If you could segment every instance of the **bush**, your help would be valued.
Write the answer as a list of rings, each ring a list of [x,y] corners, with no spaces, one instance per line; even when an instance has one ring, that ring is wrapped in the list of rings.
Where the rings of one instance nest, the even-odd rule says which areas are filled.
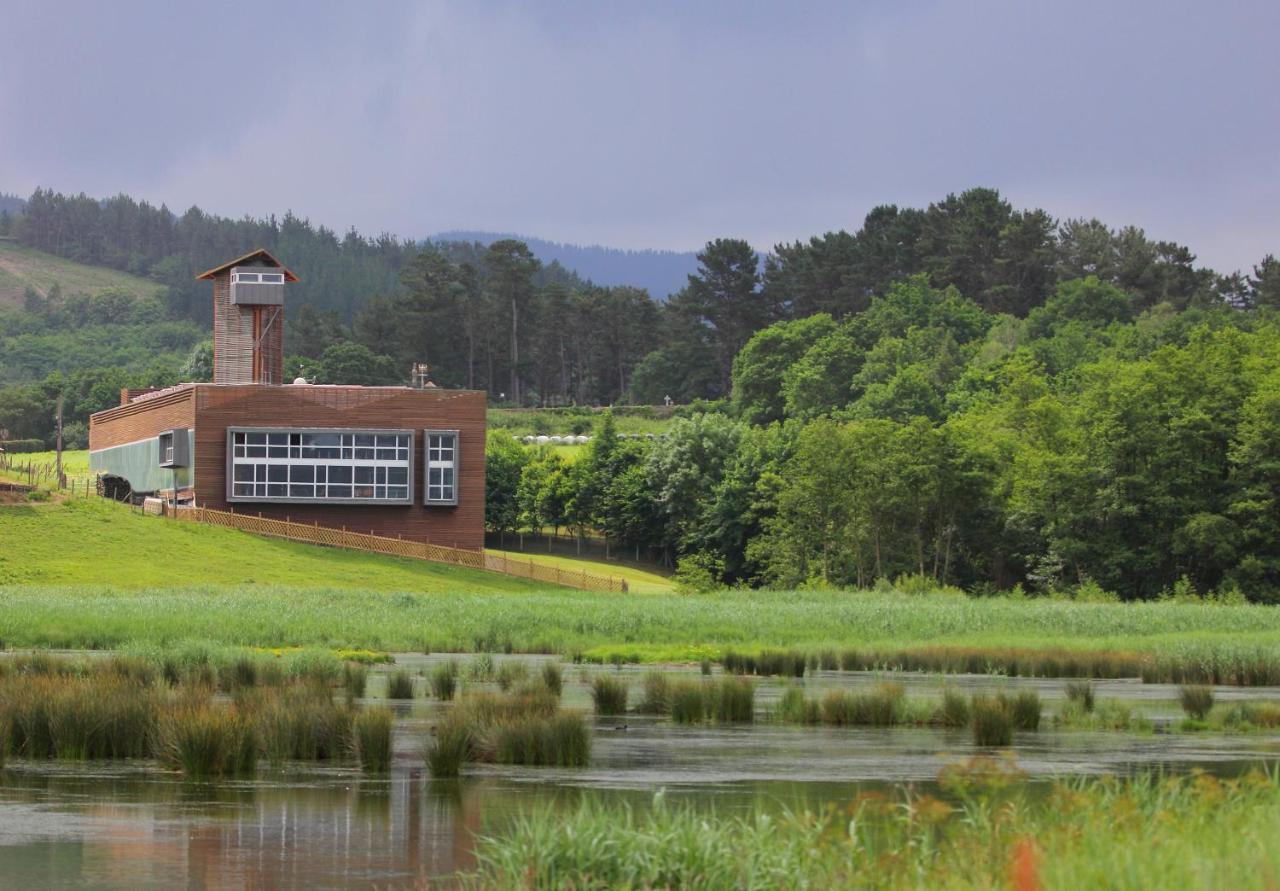
[[[362,770],[371,773],[386,773],[390,767],[392,756],[392,739],[393,713],[386,707],[378,706],[361,710],[355,715],[351,733],[355,756]]]
[[[413,678],[407,670],[400,669],[388,676],[386,698],[394,700],[409,700],[414,698],[414,687]]]
[[[1012,743],[1013,723],[1009,708],[1000,699],[983,695],[977,695],[972,698],[970,706],[974,744],[980,746],[1008,746]]]
[[[676,592],[682,594],[705,594],[722,588],[721,579],[723,575],[723,559],[707,552],[700,552],[682,557],[672,578]]]
[[[626,683],[620,679],[608,675],[598,674],[593,677],[591,683],[591,693],[596,713],[600,715],[615,715],[624,714],[626,710],[628,694],[628,688]]]
[[[46,451],[44,442],[39,439],[16,439],[12,440],[0,441],[0,449],[9,454],[19,454]]]
[[[1202,721],[1207,717],[1214,703],[1214,695],[1211,687],[1204,685],[1182,685],[1179,689],[1179,698],[1182,709],[1192,719]]]
[[[430,676],[430,686],[434,697],[439,700],[444,701],[452,700],[456,694],[458,684],[459,666],[456,661],[451,661],[437,665]]]

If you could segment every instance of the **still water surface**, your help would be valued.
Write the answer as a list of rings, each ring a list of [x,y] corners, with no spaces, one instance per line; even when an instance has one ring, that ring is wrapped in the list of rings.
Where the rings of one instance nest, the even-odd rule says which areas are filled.
[[[149,764],[69,765],[12,761],[0,774],[0,888],[150,889],[155,888],[439,888],[441,877],[474,868],[474,840],[477,832],[497,831],[517,813],[548,812],[588,797],[645,808],[660,787],[671,798],[728,813],[761,802],[773,807],[847,801],[857,789],[889,783],[931,784],[941,767],[975,754],[967,733],[929,729],[856,729],[775,727],[685,728],[645,719],[598,720],[592,766],[584,769],[478,768],[461,781],[439,782],[426,777],[419,754],[428,725],[418,710],[397,725],[395,766],[389,778],[368,779],[351,770],[303,768],[264,769],[256,779],[207,785],[188,783]],[[1015,739],[1017,764],[1033,778],[1197,767],[1228,774],[1280,760],[1280,740],[1273,736],[1141,735],[1042,731]]]

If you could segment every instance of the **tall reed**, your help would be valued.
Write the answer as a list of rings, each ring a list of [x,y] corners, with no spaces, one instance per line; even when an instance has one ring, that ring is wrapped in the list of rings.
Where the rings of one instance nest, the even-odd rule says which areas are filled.
[[[357,712],[354,718],[351,732],[354,754],[363,771],[371,773],[384,773],[389,770],[392,758],[392,740],[393,712],[382,705],[363,709]]]
[[[343,665],[343,686],[349,701],[364,698],[366,690],[368,675],[368,668],[365,664],[348,662]]]
[[[671,707],[671,690],[668,675],[660,671],[649,671],[644,674],[641,684],[641,698],[636,708],[639,713],[661,715],[670,713]]]
[[[1012,742],[1013,720],[1008,704],[998,698],[984,695],[974,695],[970,704],[973,737],[975,745],[987,747],[1009,746]]]
[[[393,700],[409,700],[414,698],[414,683],[412,675],[406,669],[400,669],[388,675],[387,686],[387,698]]]
[[[453,700],[458,687],[459,665],[456,660],[451,660],[435,667],[430,676],[429,681],[433,696],[437,699],[443,701]]]
[[[561,667],[559,663],[554,661],[545,661],[542,666],[541,675],[544,685],[557,697],[562,696],[563,682],[563,676]]]
[[[628,686],[625,681],[607,674],[596,674],[591,681],[591,693],[596,714],[610,716],[624,714],[627,708]]]
[[[1194,720],[1203,721],[1208,715],[1214,705],[1214,696],[1212,688],[1207,685],[1184,685],[1179,688],[1179,700],[1182,708],[1187,715]]]
[[[251,773],[255,769],[258,754],[255,734],[250,721],[233,706],[203,702],[188,701],[175,704],[163,713],[158,726],[157,754],[165,762],[194,780]]]

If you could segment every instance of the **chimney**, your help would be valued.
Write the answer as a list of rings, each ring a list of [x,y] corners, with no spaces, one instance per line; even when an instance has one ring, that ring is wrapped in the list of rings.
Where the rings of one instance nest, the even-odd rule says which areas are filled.
[[[260,249],[200,274],[196,279],[211,281],[213,285],[214,383],[255,383],[279,385],[285,383],[283,364],[284,291],[286,282],[298,282],[297,277],[265,250]]]

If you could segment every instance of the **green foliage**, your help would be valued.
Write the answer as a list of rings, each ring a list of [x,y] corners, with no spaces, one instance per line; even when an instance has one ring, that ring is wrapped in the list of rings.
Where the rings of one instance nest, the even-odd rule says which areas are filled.
[[[437,699],[443,701],[452,700],[456,694],[460,670],[459,663],[454,659],[436,666],[429,678],[429,682],[432,694]]]
[[[414,681],[412,675],[406,670],[401,669],[389,674],[387,678],[386,695],[388,699],[399,700],[408,700],[414,698]]]
[[[591,678],[591,694],[595,711],[600,715],[610,716],[624,714],[627,708],[628,686],[624,680],[607,674],[597,674]]]
[[[389,771],[392,758],[392,736],[393,714],[390,709],[383,707],[373,707],[360,710],[355,716],[351,733],[355,756],[363,771],[371,773],[385,773]]]
[[[998,698],[987,696],[974,696],[970,705],[974,745],[986,747],[1003,747],[1011,744],[1014,725],[1013,717],[1006,703]]]
[[[1201,721],[1205,720],[1214,704],[1214,695],[1211,687],[1204,685],[1181,685],[1179,689],[1179,701],[1182,708],[1189,717],[1195,720]]]
[[[1086,680],[1069,681],[1064,688],[1068,701],[1077,705],[1085,712],[1093,712],[1095,705],[1095,692],[1093,684]]]

